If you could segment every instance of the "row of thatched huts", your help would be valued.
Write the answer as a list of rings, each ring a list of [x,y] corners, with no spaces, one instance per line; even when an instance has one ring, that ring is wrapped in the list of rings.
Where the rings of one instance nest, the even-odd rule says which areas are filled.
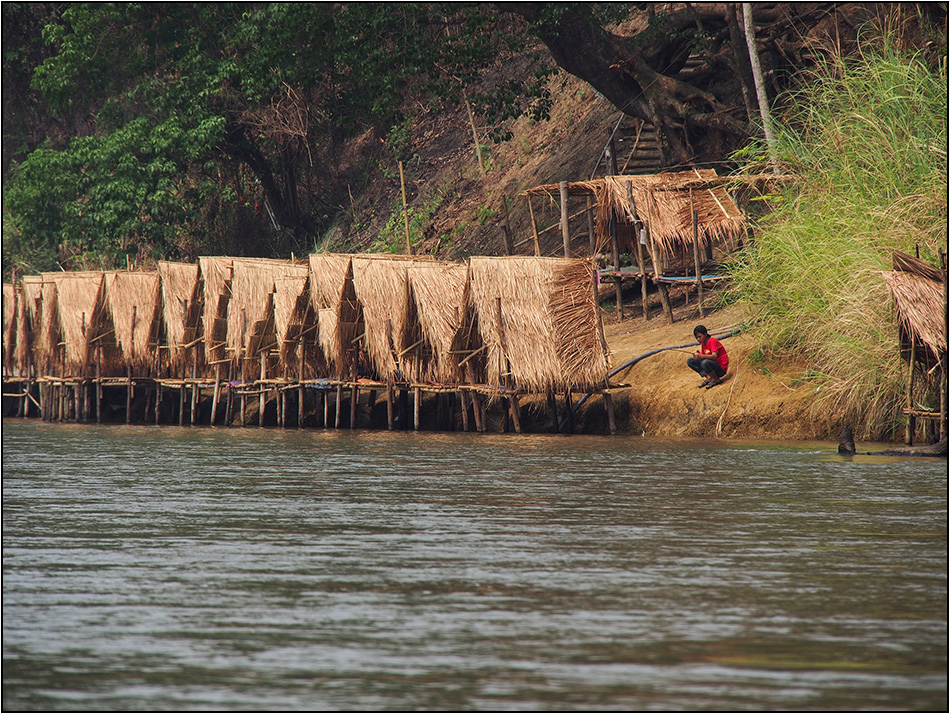
[[[371,380],[433,385],[478,385],[486,389],[540,392],[604,385],[609,357],[598,310],[593,265],[587,260],[531,257],[473,258],[462,264],[415,257],[316,253],[304,261],[202,256],[196,264],[162,261],[154,271],[61,272],[22,277],[17,284],[3,285],[3,366],[6,379],[213,379],[234,384],[265,380]]]

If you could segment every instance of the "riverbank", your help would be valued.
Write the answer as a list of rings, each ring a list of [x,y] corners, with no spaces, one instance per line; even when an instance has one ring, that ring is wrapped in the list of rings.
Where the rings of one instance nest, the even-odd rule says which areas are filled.
[[[721,385],[711,389],[698,389],[699,377],[684,364],[693,348],[664,351],[641,360],[625,374],[619,374],[615,379],[629,385],[613,395],[618,432],[659,436],[783,439],[788,440],[837,440],[844,418],[830,411],[815,408],[820,396],[820,387],[813,383],[799,381],[807,366],[793,363],[752,365],[748,357],[758,348],[754,338],[745,332],[723,341],[730,358],[729,376]],[[688,306],[680,300],[674,307],[673,325],[652,305],[651,320],[643,320],[640,304],[626,304],[623,321],[609,311],[605,316],[605,330],[613,369],[649,351],[693,342],[692,329],[702,323],[714,334],[743,323],[750,315],[742,308],[736,306],[709,312],[701,319],[694,299]],[[582,412],[583,431],[598,431],[597,421],[606,417],[598,399]]]

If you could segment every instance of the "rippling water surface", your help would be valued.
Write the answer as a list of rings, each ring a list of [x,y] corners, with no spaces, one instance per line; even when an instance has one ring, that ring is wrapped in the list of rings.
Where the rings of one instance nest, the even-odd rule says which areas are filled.
[[[838,456],[830,444],[764,444],[627,438],[65,425],[7,420],[3,424],[3,704],[5,710],[260,709],[640,709],[947,709],[947,461]]]

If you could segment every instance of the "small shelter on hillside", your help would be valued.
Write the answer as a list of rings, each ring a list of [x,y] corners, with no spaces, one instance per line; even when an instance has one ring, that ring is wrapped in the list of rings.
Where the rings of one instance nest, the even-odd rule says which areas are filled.
[[[703,276],[704,268],[715,260],[714,249],[725,255],[740,247],[747,230],[747,220],[727,191],[726,186],[732,179],[718,176],[714,169],[695,169],[651,175],[618,175],[583,181],[539,186],[526,191],[527,197],[542,196],[565,204],[569,196],[581,196],[596,201],[590,252],[609,255],[609,268],[603,276],[616,281],[619,300],[620,280],[624,277],[636,277],[641,279],[645,315],[648,277],[658,286],[665,310],[671,322],[672,312],[668,301],[667,286],[673,282],[695,283],[701,295],[703,283],[717,276]],[[620,256],[626,252],[636,260],[635,269],[621,272]],[[567,216],[566,205],[562,210],[562,216]]]
[[[459,332],[465,312],[464,307],[465,288],[468,281],[468,266],[463,264],[434,262],[430,263],[416,262],[408,266],[408,304],[401,337],[397,345],[398,353],[403,355],[403,370],[415,374],[415,361],[418,360],[420,379],[441,384],[459,383],[463,381],[460,364],[465,357],[453,351],[453,344]]]
[[[356,296],[353,278],[352,256],[347,254],[320,253],[309,255],[310,273],[310,289],[312,306],[318,317],[318,339],[332,374],[340,379],[349,379],[352,375],[357,353],[357,342],[363,331],[363,317],[362,308]]]
[[[158,324],[160,317],[160,277],[157,271],[115,271],[105,273],[105,308],[114,331],[111,335],[102,335],[103,344],[113,343],[116,347],[119,365],[110,365],[110,373],[119,376],[150,376],[156,365],[155,359],[158,335]]]
[[[4,375],[12,374],[15,369],[15,349],[17,298],[17,292],[13,283],[4,283],[2,287],[2,314],[3,326],[2,349],[2,365]]]
[[[176,375],[184,373],[185,365],[189,363],[185,346],[194,340],[198,321],[198,310],[200,306],[195,299],[199,268],[197,264],[160,261],[158,267],[161,289],[161,317],[158,344],[158,369]]]
[[[485,349],[484,378],[490,388],[516,388],[537,392],[564,390],[605,383],[609,356],[596,297],[593,264],[588,260],[532,257],[472,257],[469,262],[471,271],[467,310],[473,311],[462,319],[462,330],[476,324],[478,339]],[[481,347],[470,340],[461,351],[473,352]]]
[[[904,411],[907,421],[906,443],[912,444],[916,419],[939,421],[940,439],[947,437],[947,421],[946,406],[948,370],[946,275],[924,261],[896,250],[893,255],[893,271],[881,273],[897,305],[901,357],[908,361],[908,379]],[[915,400],[918,394],[925,391],[938,392],[939,408],[934,409],[932,405],[919,406]],[[939,383],[934,386],[931,376],[938,369]]]
[[[56,312],[59,330],[63,343],[62,363],[65,376],[80,377],[86,376],[91,365],[92,349],[96,348],[97,362],[110,363],[116,356],[98,339],[110,329],[103,324],[104,314],[103,294],[104,276],[102,272],[45,273],[44,278],[56,284]],[[44,310],[48,309],[49,305],[44,305]]]

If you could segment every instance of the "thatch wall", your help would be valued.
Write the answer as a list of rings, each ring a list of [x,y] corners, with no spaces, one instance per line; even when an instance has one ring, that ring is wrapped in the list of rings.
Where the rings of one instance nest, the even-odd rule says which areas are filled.
[[[911,335],[915,336],[918,346],[915,352],[915,359],[926,371],[946,357],[948,348],[945,332],[946,310],[943,279],[939,271],[923,262],[901,253],[894,253],[894,271],[881,273],[895,300],[898,312],[902,352],[909,355]]]
[[[306,279],[309,270],[306,265],[288,261],[244,258],[234,258],[227,326],[227,355],[233,359],[255,360],[261,353],[275,352],[275,363],[278,349],[274,299],[277,279],[286,278]],[[252,373],[251,365],[246,364],[248,374]]]
[[[486,377],[490,386],[515,386],[533,391],[560,389],[603,382],[608,368],[608,351],[604,338],[594,289],[593,266],[585,260],[545,258],[472,258],[471,263],[471,300],[477,314],[478,327],[482,341],[487,346]]]
[[[42,275],[23,276],[21,280],[21,293],[17,304],[16,327],[16,349],[15,360],[19,374],[31,376],[32,368],[36,363],[34,353],[34,342],[40,329],[40,314],[42,301],[43,281]]]
[[[363,317],[362,308],[356,296],[353,278],[353,256],[342,254],[313,254],[309,257],[311,302],[318,316],[319,330],[319,341],[328,362],[332,376],[345,379],[351,377],[356,353],[356,341],[363,331]]]
[[[595,230],[598,245],[609,246],[609,224],[611,215],[616,216],[618,243],[621,251],[634,253],[639,236],[629,198],[632,193],[636,209],[636,217],[649,228],[651,238],[661,254],[668,256],[681,251],[691,251],[693,243],[692,209],[698,212],[698,239],[702,246],[739,239],[745,235],[747,221],[723,185],[724,181],[713,169],[694,169],[689,171],[631,176],[612,176],[569,184],[569,194],[574,195],[592,195],[597,203]],[[530,189],[527,193],[535,195],[559,196],[559,185],[551,184]]]
[[[430,261],[418,261],[410,257],[361,255],[353,257],[353,280],[356,296],[362,307],[365,334],[362,343],[372,371],[380,378],[397,377],[401,374],[404,379],[415,379],[411,369],[411,355],[403,355],[410,360],[397,359],[397,353],[394,349],[404,333],[408,316],[408,266],[416,264],[426,264]]]
[[[155,363],[157,332],[156,322],[159,318],[160,276],[158,272],[142,272],[116,271],[105,274],[106,307],[110,315],[114,331],[114,341],[118,348],[120,361],[132,369],[134,375],[146,375]]]
[[[161,261],[158,266],[161,288],[161,299],[163,343],[160,348],[166,348],[160,359],[172,374],[184,374],[184,367],[188,363],[185,345],[195,340],[200,303],[196,298],[196,294],[199,271],[198,265],[192,264]]]
[[[34,357],[38,373],[48,375],[60,375],[62,371],[62,351],[59,346],[61,332],[59,324],[57,304],[58,300],[57,285],[51,274],[42,274],[39,293],[36,303],[38,322],[33,323],[39,327],[34,332]]]
[[[51,279],[56,283],[57,297],[57,312],[61,338],[65,342],[64,363],[65,374],[69,376],[86,376],[90,363],[90,351],[91,341],[103,334],[101,322],[103,315],[103,272],[86,272],[70,273],[45,273],[44,278]]]
[[[408,349],[421,339],[418,352],[422,357],[420,372],[422,379],[439,383],[456,383],[462,380],[458,367],[461,357],[453,348],[453,343],[461,327],[464,315],[464,298],[468,269],[465,264],[430,263],[414,263],[408,268],[409,300],[406,322],[398,346],[398,352],[408,350],[403,357],[403,372],[413,374],[415,349]]]
[[[10,373],[14,370],[15,354],[15,340],[16,332],[17,292],[13,283],[4,283],[2,295],[2,317],[3,321],[2,354],[2,365],[5,373]]]
[[[231,296],[232,266],[232,258],[204,256],[198,258],[201,313],[201,335],[204,345],[203,354],[205,364],[212,365],[227,358],[233,359],[236,355],[224,353],[228,342],[227,332],[229,325],[229,303]]]
[[[279,360],[284,376],[308,379],[326,376],[328,372],[326,361],[319,343],[317,312],[311,306],[309,268],[303,268],[306,274],[302,277],[280,277],[275,280],[274,307],[274,317],[276,332],[279,342]]]

